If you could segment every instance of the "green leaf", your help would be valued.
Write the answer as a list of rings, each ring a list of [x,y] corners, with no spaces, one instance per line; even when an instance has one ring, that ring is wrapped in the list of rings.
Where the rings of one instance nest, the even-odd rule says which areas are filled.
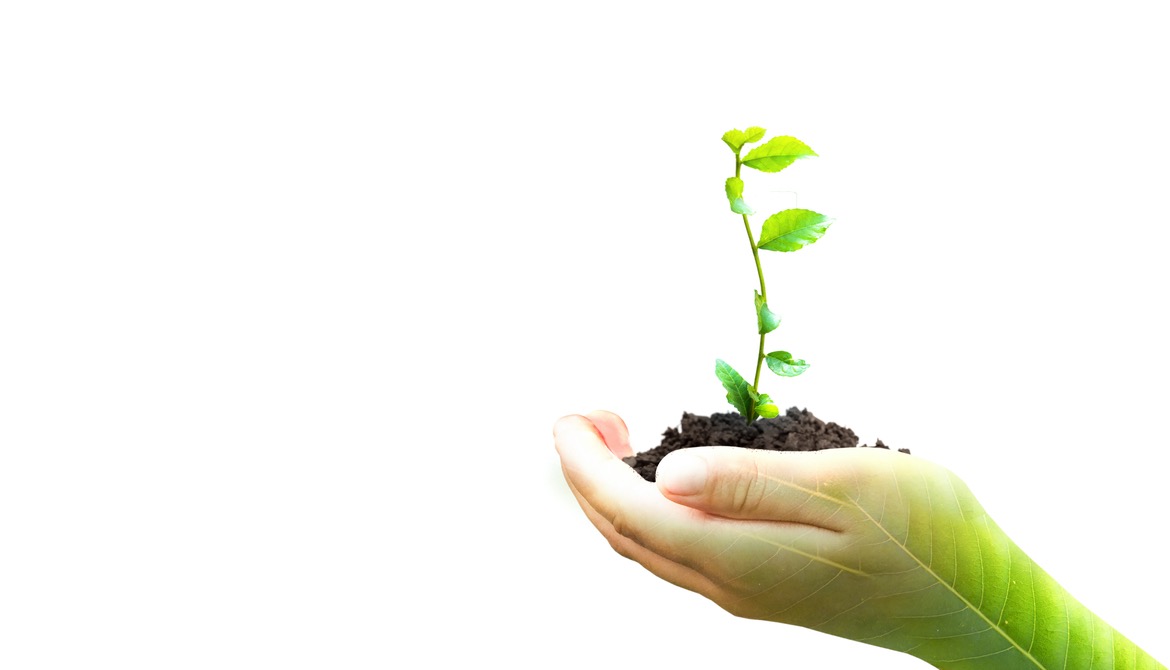
[[[755,306],[757,315],[758,333],[762,335],[773,331],[780,325],[780,318],[773,312],[769,308],[758,291],[755,291]]]
[[[725,185],[725,189],[732,211],[738,214],[745,214],[749,215],[755,213],[746,204],[742,198],[742,194],[744,186],[742,179],[735,177],[731,177],[726,180]]]
[[[725,183],[725,192],[730,202],[742,196],[744,185],[743,181],[738,177],[729,177]]]
[[[783,351],[775,351],[767,354],[765,360],[768,366],[775,374],[786,377],[794,377],[799,375],[809,368],[809,364],[801,359],[795,359],[789,352]]]
[[[758,247],[762,249],[785,252],[795,251],[815,242],[824,235],[832,220],[823,215],[807,209],[787,209],[771,216],[763,224]]]
[[[796,160],[817,155],[813,150],[796,138],[785,136],[773,138],[766,143],[751,150],[742,160],[743,165],[765,172],[778,172],[789,166]]]
[[[755,406],[755,410],[762,418],[776,418],[779,413],[779,409],[772,401],[768,394],[758,394],[753,391],[752,395]]]
[[[733,406],[750,422],[754,419],[752,393],[750,386],[737,371],[721,359],[717,359],[716,366],[716,374],[727,391],[727,400]]]
[[[728,131],[722,136],[722,140],[729,146],[734,153],[738,154],[746,142],[747,138],[746,134],[742,131],[737,129],[733,129]]]
[[[765,129],[753,126],[744,131],[736,129],[729,130],[723,135],[722,139],[731,149],[734,153],[739,154],[743,146],[748,143],[753,143],[759,141],[765,135]]]

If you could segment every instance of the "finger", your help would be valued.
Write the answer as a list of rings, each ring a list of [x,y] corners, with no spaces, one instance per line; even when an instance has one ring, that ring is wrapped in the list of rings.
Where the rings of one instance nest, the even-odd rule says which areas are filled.
[[[559,419],[553,428],[555,445],[567,476],[577,476],[577,472],[602,473],[607,480],[622,482],[616,490],[621,490],[639,483],[648,484],[620,459],[607,444],[606,437],[592,420],[582,415],[570,415]],[[615,442],[620,439],[611,421],[601,420],[602,424],[613,433]],[[581,481],[575,481],[578,488],[582,486]]]
[[[587,517],[609,543],[612,549],[620,555],[636,562],[656,576],[674,585],[697,593],[714,600],[718,594],[718,588],[710,579],[690,568],[659,555],[623,536],[616,532],[611,524],[595,510],[570,482],[569,487]]]
[[[696,569],[703,561],[680,548],[692,545],[711,534],[711,526],[705,526],[702,520],[711,518],[701,512],[678,505],[664,498],[651,483],[646,481],[607,448],[600,432],[592,422],[581,416],[572,415],[559,420],[555,427],[555,441],[566,479],[578,497],[586,502],[616,533],[658,555]]]
[[[662,496],[653,484],[644,480],[608,450],[595,426],[584,417],[570,416],[557,423],[556,442],[566,479],[583,500],[621,536],[657,555],[706,575],[716,583],[745,574],[775,560],[803,561],[820,550],[820,538],[810,536],[807,531],[812,527],[793,524],[791,528],[760,527],[760,523],[724,519],[671,501]]]
[[[609,449],[619,458],[623,458],[633,455],[633,451],[630,446],[628,428],[622,419],[617,415],[607,411],[597,410],[584,415],[591,421],[601,434]]]
[[[612,529],[615,550],[634,552],[630,545],[616,542],[617,535],[650,552],[700,574],[715,585],[716,591],[703,594],[713,599],[721,592],[725,592],[724,598],[715,601],[724,606],[778,586],[812,564],[814,568],[861,574],[858,567],[837,560],[835,548],[843,535],[805,524],[781,524],[774,521],[728,519],[672,502],[609,452],[595,426],[583,417],[567,417],[557,424],[556,441],[565,477],[575,492],[607,525],[596,523],[601,528]],[[666,571],[648,558],[645,563]],[[739,594],[729,601],[725,593]]]
[[[764,519],[810,525],[831,530],[842,530],[856,510],[849,493],[855,488],[856,458],[856,448],[816,452],[780,452],[728,447],[698,447],[674,451],[665,457],[656,470],[656,483],[663,495],[676,502],[712,514],[737,519]]]

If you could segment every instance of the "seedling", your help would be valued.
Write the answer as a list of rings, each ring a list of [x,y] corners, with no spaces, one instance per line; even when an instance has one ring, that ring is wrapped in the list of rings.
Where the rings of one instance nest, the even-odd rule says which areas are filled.
[[[727,391],[727,399],[750,424],[758,417],[771,418],[778,416],[779,410],[768,395],[759,391],[760,374],[765,361],[770,370],[779,376],[796,377],[810,367],[804,360],[794,358],[788,351],[775,351],[765,354],[765,336],[779,326],[780,318],[769,308],[766,285],[760,259],[759,250],[793,252],[815,242],[823,236],[831,222],[826,216],[807,209],[787,209],[769,216],[764,222],[757,243],[748,216],[754,214],[743,198],[744,183],[740,176],[742,167],[746,166],[764,172],[779,172],[799,159],[816,156],[815,152],[797,138],[779,135],[754,148],[741,158],[741,152],[745,145],[760,141],[766,133],[764,128],[750,127],[743,131],[736,129],[726,132],[722,138],[735,155],[735,176],[726,180],[725,189],[731,210],[742,217],[759,277],[759,289],[755,293],[755,307],[759,337],[759,346],[754,379],[750,385],[733,367],[718,358],[716,362],[716,374]]]

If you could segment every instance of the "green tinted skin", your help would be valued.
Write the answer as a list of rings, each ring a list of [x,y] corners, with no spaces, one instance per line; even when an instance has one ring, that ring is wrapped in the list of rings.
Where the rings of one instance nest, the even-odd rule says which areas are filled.
[[[558,422],[556,439],[567,481],[587,515],[614,549],[665,580],[698,593],[736,616],[795,625],[908,654],[943,670],[1167,670],[1160,663],[1071,596],[1004,533],[960,478],[945,468],[920,458],[883,449],[832,449],[814,452],[781,452],[723,447],[695,447],[670,453],[659,465],[656,484],[644,481],[619,459],[631,452],[624,424],[614,415],[595,413]]]
[[[826,232],[831,220],[821,214],[805,209],[788,209],[769,216],[764,222],[758,241],[752,229],[748,216],[754,213],[743,199],[744,184],[741,178],[741,168],[745,166],[765,172],[779,172],[797,160],[817,155],[800,140],[786,136],[774,137],[741,157],[744,146],[762,140],[766,131],[758,127],[750,127],[745,131],[734,129],[724,134],[723,139],[735,155],[735,176],[726,180],[725,190],[732,211],[741,216],[747,234],[759,281],[759,290],[754,293],[759,341],[754,377],[750,385],[733,367],[717,359],[716,373],[727,392],[727,399],[749,423],[759,417],[770,418],[778,416],[778,408],[768,395],[759,391],[761,372],[765,363],[777,375],[789,377],[800,375],[809,365],[785,351],[764,352],[766,335],[778,327],[779,319],[767,304],[767,291],[759,250],[793,252],[815,242]]]
[[[741,552],[738,560],[754,567],[738,578],[744,586],[735,604],[748,616],[790,623],[910,654],[941,669],[1050,670],[1166,670],[1160,664],[1076,600],[1022,551],[988,515],[962,480],[948,470],[927,461],[883,450],[835,450],[817,455],[818,477],[802,481],[799,467],[763,473],[760,495],[788,499],[780,505],[801,510],[809,523],[788,542],[743,529],[736,548],[755,547],[754,557]]]

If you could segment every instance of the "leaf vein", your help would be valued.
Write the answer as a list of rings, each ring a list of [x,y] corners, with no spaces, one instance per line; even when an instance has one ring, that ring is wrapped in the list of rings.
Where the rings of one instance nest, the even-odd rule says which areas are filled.
[[[963,594],[947,584],[947,588],[963,603],[971,608],[974,613],[995,629],[997,633],[1017,649],[1038,668],[1043,668],[1042,664],[1028,652],[1020,647],[1018,643],[1001,628],[1000,624],[991,622],[982,611],[975,609]],[[900,549],[909,557],[920,565],[929,574],[940,583],[945,584],[943,580],[927,566],[904,544],[897,543]],[[884,526],[877,524],[871,514],[855,501],[851,501],[857,508],[864,515],[880,530],[893,540],[893,535]]]

